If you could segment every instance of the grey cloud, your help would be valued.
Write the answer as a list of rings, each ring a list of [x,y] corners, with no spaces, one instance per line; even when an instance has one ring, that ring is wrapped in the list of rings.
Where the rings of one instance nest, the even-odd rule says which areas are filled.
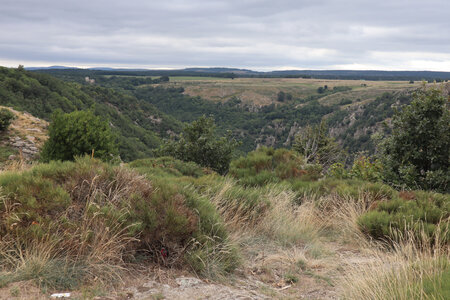
[[[26,65],[39,64],[93,65],[158,67],[217,66],[249,67],[256,69],[267,69],[280,67],[321,69],[350,67],[392,69],[410,69],[414,68],[450,70],[450,22],[447,16],[450,6],[447,0],[407,1],[305,0],[266,1],[262,0],[189,0],[171,0],[161,1],[131,0],[127,1],[85,0],[72,1],[66,0],[1,0],[0,14],[0,61],[12,64],[20,62]]]

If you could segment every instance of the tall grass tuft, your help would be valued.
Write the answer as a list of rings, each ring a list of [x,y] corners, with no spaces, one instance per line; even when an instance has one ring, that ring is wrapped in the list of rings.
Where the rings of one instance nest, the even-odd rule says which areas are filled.
[[[387,247],[371,247],[372,260],[359,264],[348,264],[345,270],[346,274],[342,282],[343,293],[347,299],[372,299],[377,300],[394,299],[398,300],[421,299],[450,299],[450,265],[449,246],[441,240],[441,233],[447,230],[437,230],[431,239],[425,231],[418,237],[416,231],[398,232],[398,237],[395,242],[390,242]]]

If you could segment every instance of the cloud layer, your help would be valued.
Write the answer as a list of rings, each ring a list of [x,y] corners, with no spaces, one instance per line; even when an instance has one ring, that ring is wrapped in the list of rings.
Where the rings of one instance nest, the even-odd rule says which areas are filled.
[[[276,1],[254,0],[170,0],[160,1],[138,0],[119,1],[101,0],[1,0],[0,12],[0,65],[15,66],[22,63],[26,66],[46,66],[51,65],[132,67],[155,68],[174,68],[194,66],[220,66],[249,68],[257,70],[290,69],[372,69],[395,70],[427,70],[450,71],[450,0],[384,0],[374,1],[358,0],[280,0]]]

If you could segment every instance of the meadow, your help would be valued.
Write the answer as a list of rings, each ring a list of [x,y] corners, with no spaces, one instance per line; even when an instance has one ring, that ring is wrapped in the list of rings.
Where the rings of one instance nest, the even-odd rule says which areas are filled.
[[[339,92],[335,94],[321,98],[319,101],[326,105],[332,105],[337,103],[344,98],[355,100],[359,99],[363,102],[367,100],[372,100],[385,92],[394,92],[407,89],[418,88],[421,82],[416,82],[412,84],[407,81],[379,81],[357,80],[340,80],[301,78],[236,78],[232,79],[213,77],[184,77],[172,76],[170,79],[170,85],[177,86],[183,86],[187,95],[192,96],[198,96],[211,101],[226,101],[233,97],[237,97],[247,104],[265,105],[269,105],[273,103],[278,103],[277,96],[280,91],[291,94],[294,99],[306,98],[310,96],[317,95],[317,89],[326,85],[330,89],[337,87],[351,87],[351,91]]]

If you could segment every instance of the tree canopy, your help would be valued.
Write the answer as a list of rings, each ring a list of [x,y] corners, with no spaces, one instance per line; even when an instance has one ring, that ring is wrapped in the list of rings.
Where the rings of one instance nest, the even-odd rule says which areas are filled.
[[[386,139],[381,154],[385,167],[385,176],[387,180],[395,184],[403,185],[412,188],[432,189],[442,191],[448,191],[448,184],[450,177],[450,151],[450,116],[447,99],[442,90],[435,88],[428,89],[424,87],[413,95],[414,100],[410,104],[394,115],[392,122],[393,127],[391,136]]]
[[[202,166],[211,168],[219,173],[223,174],[228,171],[232,156],[234,151],[239,144],[235,139],[231,138],[230,134],[220,137],[216,135],[215,130],[214,119],[203,116],[197,120],[186,126],[183,131],[178,140],[170,140],[161,146],[156,153],[159,156],[171,156],[184,161],[192,161]]]

